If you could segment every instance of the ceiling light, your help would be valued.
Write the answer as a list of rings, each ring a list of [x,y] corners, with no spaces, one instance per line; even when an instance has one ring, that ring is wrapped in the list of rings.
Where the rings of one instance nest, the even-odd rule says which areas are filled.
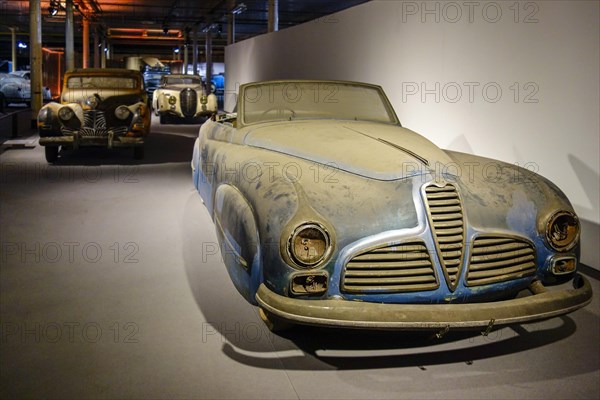
[[[238,5],[233,9],[232,9],[231,13],[236,15],[244,12],[247,10],[247,6],[243,3],[241,3]]]
[[[48,8],[48,12],[50,15],[51,16],[56,16],[59,11],[60,7],[60,3],[55,2],[57,1],[52,0],[51,2],[50,0],[50,4]]]

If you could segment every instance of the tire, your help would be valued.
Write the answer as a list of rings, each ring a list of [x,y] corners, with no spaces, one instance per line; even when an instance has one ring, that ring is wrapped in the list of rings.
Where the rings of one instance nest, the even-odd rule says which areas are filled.
[[[4,95],[1,91],[0,93],[0,112],[3,112],[5,109],[7,105],[5,96]]]
[[[57,161],[58,157],[59,147],[57,146],[46,146],[45,149],[45,157],[48,163],[53,163]]]
[[[140,147],[134,147],[134,159],[138,160],[142,160],[144,158],[145,152],[145,148],[142,146],[138,146]]]
[[[159,119],[160,124],[166,124],[167,122],[167,118],[166,118],[167,116],[163,114],[160,114]]]

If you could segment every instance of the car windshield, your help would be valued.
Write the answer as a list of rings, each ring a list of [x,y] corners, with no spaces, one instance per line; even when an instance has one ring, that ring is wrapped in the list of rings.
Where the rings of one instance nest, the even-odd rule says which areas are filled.
[[[168,76],[170,77],[165,77],[165,80],[166,84],[170,85],[179,84],[200,85],[201,84],[201,80],[197,77],[176,77]]]
[[[137,80],[131,77],[109,76],[70,76],[67,82],[67,88],[72,89],[94,88],[97,89],[133,89],[137,87]]]
[[[335,82],[315,82],[304,81],[300,82],[269,82],[246,85],[243,91],[243,120],[245,124],[282,120],[309,119],[335,119],[369,121],[388,123],[397,123],[397,119],[383,92],[377,87],[355,83]]]

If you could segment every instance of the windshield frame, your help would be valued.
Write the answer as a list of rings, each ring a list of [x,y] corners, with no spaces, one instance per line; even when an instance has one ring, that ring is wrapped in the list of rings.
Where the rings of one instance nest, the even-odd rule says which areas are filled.
[[[390,122],[369,120],[357,120],[363,122],[380,123],[388,125],[396,125],[401,126],[400,122],[390,102],[381,86],[372,84],[352,81],[330,80],[274,80],[272,81],[261,81],[244,84],[240,86],[237,102],[238,116],[238,127],[269,123],[280,123],[286,121],[298,121],[323,120],[346,120],[341,118],[311,118],[281,119],[262,121],[253,121],[247,122],[245,116],[245,94],[247,89],[258,86],[295,84],[314,85],[347,85],[367,88],[377,92],[390,119]],[[348,121],[357,121],[354,119],[348,119]]]

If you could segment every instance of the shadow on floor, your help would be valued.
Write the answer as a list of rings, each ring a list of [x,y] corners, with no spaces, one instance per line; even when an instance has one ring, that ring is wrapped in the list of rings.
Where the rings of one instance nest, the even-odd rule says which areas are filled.
[[[59,154],[59,160],[53,165],[82,165],[86,166],[109,165],[142,165],[183,162],[190,162],[192,155],[195,138],[186,136],[177,135],[162,133],[152,133],[146,138],[145,149],[145,157],[140,160],[133,159],[133,148],[118,148],[110,149],[95,147],[87,147],[76,150],[61,150]]]

